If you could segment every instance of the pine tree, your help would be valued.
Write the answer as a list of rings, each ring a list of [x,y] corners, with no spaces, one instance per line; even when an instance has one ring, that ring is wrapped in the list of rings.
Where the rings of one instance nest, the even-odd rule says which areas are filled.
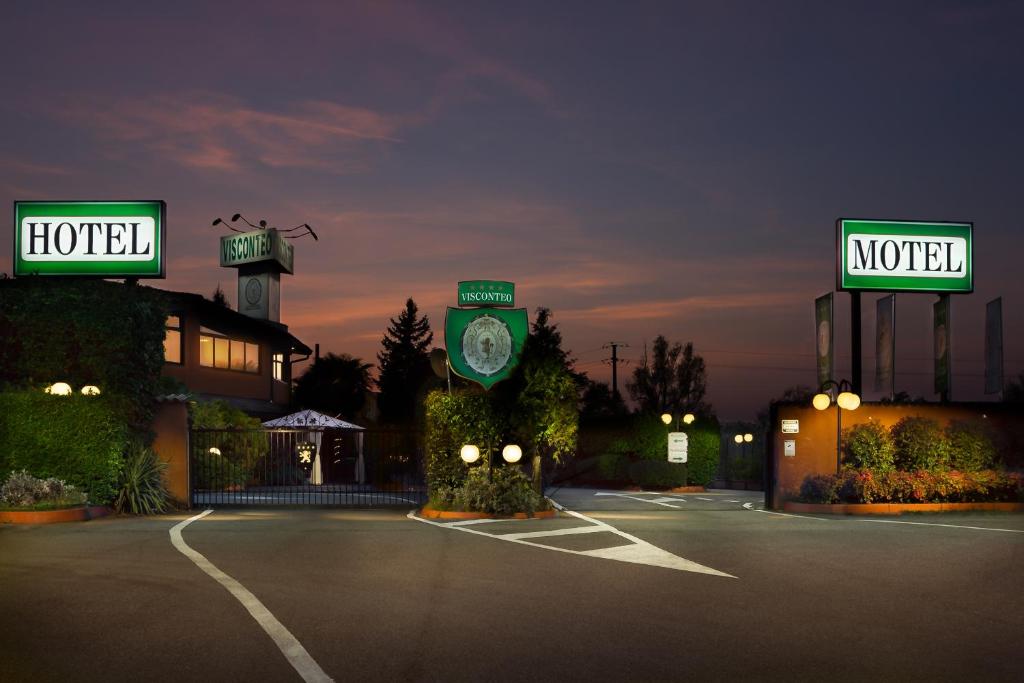
[[[421,385],[431,374],[428,351],[433,339],[428,316],[418,317],[418,308],[411,297],[397,319],[392,318],[382,341],[383,352],[378,353],[379,376],[377,382],[380,393],[378,404],[383,420],[390,422],[409,422],[416,414],[416,398]]]

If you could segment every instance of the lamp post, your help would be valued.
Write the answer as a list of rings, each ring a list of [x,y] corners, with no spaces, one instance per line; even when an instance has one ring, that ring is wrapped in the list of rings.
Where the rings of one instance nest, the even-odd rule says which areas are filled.
[[[818,393],[812,398],[812,406],[822,412],[835,403],[837,410],[836,467],[836,473],[839,474],[841,469],[841,416],[842,410],[856,410],[861,402],[860,396],[854,392],[849,381],[844,379],[838,382],[834,380],[829,380],[822,384]]]
[[[675,431],[680,432],[680,421],[685,425],[689,425],[694,422],[695,416],[691,413],[682,413],[675,416],[676,427]],[[670,425],[673,419],[673,415],[669,413],[665,413],[660,416],[662,421],[666,426]],[[685,486],[688,482],[688,463],[682,463],[683,469],[683,482]]]
[[[479,447],[473,444],[466,444],[461,447],[460,454],[461,459],[468,465],[477,461],[480,457],[480,451]],[[519,461],[522,456],[522,451],[521,447],[515,444],[508,444],[503,447],[502,452],[502,457],[506,462],[511,464]],[[493,481],[493,474],[492,449],[489,445],[487,448],[488,458],[488,476],[489,480]]]

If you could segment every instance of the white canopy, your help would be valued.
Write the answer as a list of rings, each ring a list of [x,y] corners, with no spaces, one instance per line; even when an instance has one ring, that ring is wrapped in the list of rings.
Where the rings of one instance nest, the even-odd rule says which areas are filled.
[[[264,427],[289,427],[293,428],[304,427],[311,429],[325,429],[329,428],[342,429],[365,430],[364,427],[311,410],[303,410],[292,414],[271,420],[262,423]]]
[[[358,484],[365,484],[365,465],[363,453],[364,427],[311,410],[304,410],[283,417],[267,421],[262,423],[264,427],[299,428],[305,428],[309,435],[309,439],[316,445],[316,454],[313,464],[310,483],[317,485],[323,484],[320,453],[324,429],[340,429],[355,430],[361,432],[356,435],[357,451],[357,459],[355,477]]]

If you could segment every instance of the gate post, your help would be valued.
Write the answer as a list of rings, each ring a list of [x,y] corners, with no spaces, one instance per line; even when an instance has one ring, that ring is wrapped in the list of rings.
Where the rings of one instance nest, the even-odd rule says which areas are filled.
[[[192,500],[189,467],[189,425],[188,406],[186,397],[168,396],[158,399],[152,426],[155,436],[152,447],[157,456],[166,463],[165,477],[169,494],[177,506],[190,509]]]

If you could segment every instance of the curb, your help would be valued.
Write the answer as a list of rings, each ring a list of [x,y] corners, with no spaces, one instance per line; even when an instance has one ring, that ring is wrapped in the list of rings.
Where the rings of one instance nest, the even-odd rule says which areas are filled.
[[[785,502],[783,508],[787,512],[848,515],[898,515],[909,512],[947,512],[980,511],[1024,512],[1024,503],[992,502],[942,503],[894,503],[854,504],[815,504],[792,502]]]
[[[537,511],[531,515],[522,512],[511,515],[497,515],[489,513],[478,512],[446,511],[436,510],[428,506],[424,506],[418,511],[423,518],[434,519],[465,520],[484,519],[541,519],[552,518],[556,516],[556,510]]]
[[[69,522],[86,521],[111,514],[112,510],[104,506],[84,506],[57,510],[35,511],[0,511],[0,523],[11,524],[45,524]]]

